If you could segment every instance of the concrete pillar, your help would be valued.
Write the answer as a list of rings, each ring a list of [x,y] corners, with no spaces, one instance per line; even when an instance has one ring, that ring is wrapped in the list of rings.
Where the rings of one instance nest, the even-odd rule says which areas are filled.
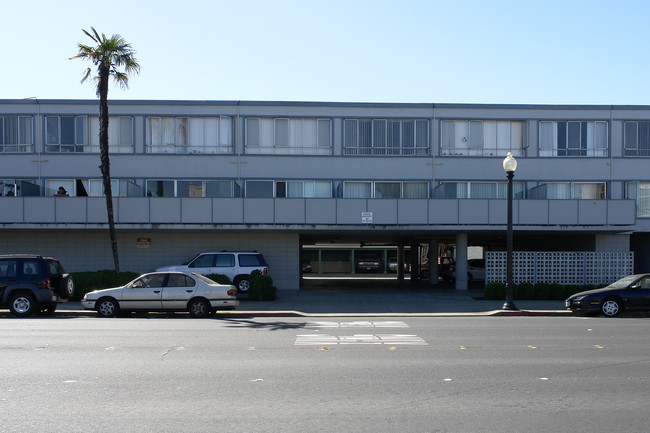
[[[429,266],[429,282],[432,284],[437,284],[439,276],[438,263],[438,244],[437,240],[429,240],[429,252],[428,256]]]
[[[410,265],[410,269],[411,271],[410,276],[412,281],[416,281],[419,280],[419,272],[420,268],[419,263],[419,259],[420,253],[419,248],[419,244],[411,244]]]
[[[467,260],[468,237],[467,233],[458,233],[456,236],[456,273],[455,290],[468,290],[467,267]]]
[[[404,280],[404,248],[403,244],[399,243],[397,247],[397,279],[400,280]]]

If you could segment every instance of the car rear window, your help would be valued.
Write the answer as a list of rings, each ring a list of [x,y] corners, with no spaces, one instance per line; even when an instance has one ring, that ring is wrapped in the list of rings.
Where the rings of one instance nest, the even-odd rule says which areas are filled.
[[[59,261],[49,259],[51,260],[47,260],[49,273],[51,275],[61,275],[65,273],[65,272],[62,266]]]
[[[261,254],[239,254],[239,266],[245,267],[246,266],[252,267],[263,266],[267,266]]]

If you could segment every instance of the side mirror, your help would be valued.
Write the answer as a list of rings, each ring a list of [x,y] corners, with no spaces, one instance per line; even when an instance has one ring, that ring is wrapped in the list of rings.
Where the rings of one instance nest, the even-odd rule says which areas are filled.
[[[631,286],[630,287],[630,288],[636,290],[641,288],[641,285],[639,284],[635,284]]]

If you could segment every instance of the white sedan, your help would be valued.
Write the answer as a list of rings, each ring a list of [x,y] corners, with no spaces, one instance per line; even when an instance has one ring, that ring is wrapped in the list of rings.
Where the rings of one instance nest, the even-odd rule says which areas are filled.
[[[154,272],[142,275],[124,286],[90,292],[85,295],[81,302],[84,308],[88,310],[95,310],[103,317],[113,317],[121,311],[188,311],[190,316],[199,318],[209,316],[219,309],[233,309],[240,306],[236,296],[238,292],[234,286],[219,284],[202,275],[196,273],[174,272]]]

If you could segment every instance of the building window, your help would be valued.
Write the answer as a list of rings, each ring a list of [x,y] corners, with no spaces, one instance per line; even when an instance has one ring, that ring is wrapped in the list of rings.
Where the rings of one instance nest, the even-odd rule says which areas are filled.
[[[643,122],[632,121],[624,123],[624,142],[625,156],[650,156],[650,122]]]
[[[10,197],[13,196],[40,196],[40,187],[34,183],[34,179],[0,179],[0,196]]]
[[[222,117],[146,117],[146,144],[148,153],[180,153],[199,154],[232,153],[233,149],[232,130],[232,117],[220,116]]]
[[[344,119],[344,154],[350,155],[429,155],[429,120],[363,119]]]
[[[246,153],[253,154],[298,154],[325,155],[331,153],[331,119],[303,118],[247,118],[245,139]]]
[[[292,180],[293,181],[252,180],[246,182],[246,197],[251,198],[330,198],[332,197],[332,185],[331,181]]]
[[[237,196],[237,187],[234,181],[228,180],[147,180],[146,183],[147,196],[152,197],[169,197],[200,198],[204,197],[211,198],[231,198]]]
[[[601,182],[589,182],[585,183],[573,182],[543,182],[537,187],[531,189],[531,198],[536,199],[576,199],[595,200],[606,199],[606,184]]]
[[[650,217],[650,182],[626,182],[625,187],[625,198],[628,199],[635,200],[637,209],[637,217]]]
[[[33,149],[32,116],[0,116],[0,152],[31,152]]]
[[[127,116],[111,116],[109,119],[109,153],[133,153],[134,149],[133,117]],[[89,116],[89,145],[86,151],[100,153],[99,132],[99,116]]]
[[[442,120],[441,125],[441,155],[458,156],[504,156],[509,152],[516,156],[524,156],[524,122],[518,121],[458,120]]]
[[[63,187],[69,196],[79,196],[100,197],[104,196],[103,179],[49,179],[45,181],[45,196],[54,196],[58,191],[59,187]],[[141,188],[131,181],[120,179],[111,179],[111,192],[114,197],[141,196]]]
[[[539,155],[543,157],[552,156],[583,156],[602,157],[607,156],[608,146],[608,122],[602,121],[541,121],[539,124]]]
[[[343,198],[366,198],[389,199],[424,199],[428,198],[428,182],[402,182],[380,181],[345,181],[343,187]]]
[[[69,152],[84,152],[85,148],[88,144],[87,137],[87,116],[45,116],[46,133],[45,136],[45,151],[54,153]]]
[[[438,199],[507,199],[507,182],[443,182],[435,188],[434,197]],[[521,199],[525,198],[525,183],[521,182],[513,182],[513,199]]]

